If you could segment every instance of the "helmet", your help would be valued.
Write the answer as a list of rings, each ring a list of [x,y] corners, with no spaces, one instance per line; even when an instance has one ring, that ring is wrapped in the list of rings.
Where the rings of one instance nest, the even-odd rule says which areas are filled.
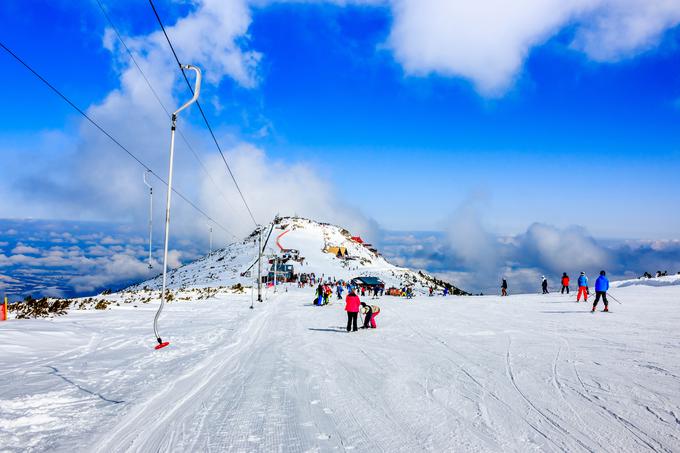
[[[584,273],[583,271],[579,274],[584,275],[585,275],[585,271]]]

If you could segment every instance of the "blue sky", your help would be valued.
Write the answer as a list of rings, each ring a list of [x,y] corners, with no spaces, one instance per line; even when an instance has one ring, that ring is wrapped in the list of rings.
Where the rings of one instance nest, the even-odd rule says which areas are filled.
[[[564,226],[573,223],[578,206],[607,204],[605,215],[581,221],[597,235],[618,237],[669,236],[680,226],[680,216],[667,207],[679,202],[675,175],[680,158],[680,68],[678,27],[668,27],[649,50],[631,54],[613,62],[597,62],[569,46],[576,32],[567,23],[546,40],[530,48],[510,87],[500,95],[479,94],[470,78],[429,74],[421,76],[408,75],[387,45],[394,17],[387,6],[338,6],[330,4],[278,4],[251,8],[251,20],[243,46],[262,55],[256,70],[257,86],[245,87],[229,78],[204,88],[204,103],[212,119],[228,137],[225,142],[244,140],[265,150],[270,158],[313,165],[343,198],[389,229],[441,229],[450,213],[473,192],[488,193],[491,228],[503,232],[519,232],[536,219]],[[119,86],[120,65],[129,64],[101,45],[107,24],[95,2],[32,2],[28,9],[19,2],[4,2],[0,14],[10,18],[2,39],[84,108],[101,100]],[[7,66],[0,76],[10,108],[2,110],[0,136],[5,144],[9,141],[31,149],[36,131],[57,130],[74,134],[80,120],[61,102],[3,54]],[[153,16],[145,2],[103,2],[125,36],[142,35],[156,30]],[[192,11],[193,5],[158,2],[168,25]],[[639,214],[626,223],[633,202]],[[661,196],[665,202],[649,203],[645,200]],[[47,145],[40,153],[55,152]],[[115,132],[126,139],[124,130]]]
[[[449,237],[461,212],[491,236],[524,236],[536,222],[564,231],[574,225],[596,238],[675,239],[680,226],[680,181],[680,7],[662,1],[535,1],[487,15],[484,1],[471,4],[433,0],[268,1],[254,0],[175,2],[157,0],[157,6],[182,59],[200,65],[206,74],[201,100],[259,222],[266,222],[274,213],[299,214],[349,225],[356,230],[441,230]],[[0,165],[7,181],[0,190],[0,218],[67,219],[77,221],[121,221],[143,226],[146,212],[140,170],[5,53],[0,51],[3,106],[0,112]],[[163,175],[166,170],[168,124],[94,1],[38,1],[2,1],[0,39]],[[177,186],[238,236],[253,228],[194,108],[179,123],[220,187],[216,192],[182,143],[178,144]],[[101,1],[168,106],[178,105],[187,96],[147,1]],[[180,204],[176,212],[178,238],[204,240],[204,221],[197,225],[195,213]]]

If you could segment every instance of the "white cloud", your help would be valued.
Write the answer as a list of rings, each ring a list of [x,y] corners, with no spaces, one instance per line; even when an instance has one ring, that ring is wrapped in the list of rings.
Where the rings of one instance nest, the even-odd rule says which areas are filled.
[[[320,176],[318,170],[304,164],[289,164],[271,159],[260,149],[248,144],[241,144],[228,152],[228,158],[235,173],[240,176],[241,187],[257,219],[272,219],[276,214],[285,215],[297,215],[339,224],[353,231],[370,237],[375,234],[376,225],[355,209],[340,201],[327,181]],[[233,188],[231,181],[226,178],[214,178],[221,181],[223,193],[227,194],[230,206],[238,206],[237,215],[231,209],[224,209],[223,199],[215,197],[215,189],[209,180],[203,179],[201,198],[207,203],[212,202],[218,219],[229,228],[242,234],[253,229],[255,225],[242,222],[246,211],[242,206],[239,195]],[[208,162],[208,168],[220,168],[221,158],[213,157]]]
[[[37,248],[29,246],[24,245],[23,243],[19,243],[12,249],[11,253],[16,254],[39,254],[40,250]]]
[[[502,95],[511,87],[532,47],[543,43],[567,26],[575,27],[575,36],[572,47],[599,61],[614,61],[634,55],[655,46],[664,31],[680,23],[680,3],[676,0],[518,0],[510,2],[503,0],[482,0],[471,2],[440,0],[392,0],[394,21],[388,43],[398,61],[409,75],[422,76],[433,74],[461,77],[470,80],[483,95],[490,96]]]
[[[598,61],[616,61],[647,50],[656,46],[662,35],[667,29],[677,26],[680,22],[680,2],[676,0],[608,0],[593,3],[600,4],[581,20],[573,43],[573,47],[586,53],[592,59]]]
[[[71,278],[68,283],[72,287],[78,292],[92,292],[100,288],[123,281],[141,280],[150,276],[150,272],[147,263],[127,254],[118,253],[101,260],[99,266],[91,268],[90,272]]]
[[[591,237],[583,227],[572,227],[561,229],[548,225],[535,223],[519,238],[519,255],[522,259],[554,272],[558,273],[565,270],[574,269],[584,270],[607,266],[611,260],[608,252]]]

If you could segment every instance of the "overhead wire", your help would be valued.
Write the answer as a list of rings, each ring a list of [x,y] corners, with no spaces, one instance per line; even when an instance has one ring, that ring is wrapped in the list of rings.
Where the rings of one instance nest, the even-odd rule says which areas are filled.
[[[48,87],[64,101],[107,137],[116,145],[162,183],[167,186],[167,182],[120,142],[73,102],[57,88],[35,70],[25,61],[15,53],[0,40],[0,46],[11,56]],[[173,187],[172,191],[184,201],[214,224],[227,233],[236,238],[239,238],[228,229],[214,219],[192,201]]]
[[[199,110],[209,132],[219,152],[231,178],[248,212],[251,219],[256,226],[259,225],[254,217],[251,209],[248,204],[231,168],[227,161],[225,156],[209,122],[199,102],[197,100],[196,104]],[[169,46],[189,89],[193,93],[193,89],[179,59],[156,8],[152,0],[149,0],[149,3],[159,24]]]
[[[171,113],[165,106],[148,78],[137,61],[137,60],[129,47],[128,47],[118,29],[113,22],[100,0],[95,0],[104,16],[132,61],[143,78],[158,103],[167,116],[171,118]],[[232,210],[234,207],[215,181],[196,151],[191,145],[188,140],[182,132],[178,129],[178,133],[188,148],[192,153],[198,162],[203,171],[215,187],[227,204],[228,204]]]

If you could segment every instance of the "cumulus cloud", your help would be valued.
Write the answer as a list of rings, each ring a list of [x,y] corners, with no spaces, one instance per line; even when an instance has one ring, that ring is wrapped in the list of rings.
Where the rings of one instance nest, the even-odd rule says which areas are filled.
[[[530,263],[553,273],[558,273],[562,270],[573,269],[594,269],[598,267],[608,267],[612,262],[609,252],[592,237],[588,233],[583,227],[573,226],[561,229],[549,225],[534,223],[528,228],[526,232],[516,238],[517,247],[514,258],[521,262]]]
[[[551,286],[557,284],[562,273],[566,272],[574,277],[583,271],[592,276],[604,268],[613,279],[635,278],[647,271],[653,273],[659,270],[674,273],[680,270],[680,240],[634,241],[605,241],[596,239],[582,226],[559,227],[542,223],[533,223],[522,233],[510,236],[499,236],[488,229],[484,223],[485,197],[474,194],[455,211],[448,223],[446,230],[440,233],[387,233],[381,239],[381,249],[387,258],[399,265],[419,269],[428,270],[470,292],[497,293],[501,278],[506,278],[514,293],[533,292],[540,288],[540,275],[546,275]]]
[[[106,223],[58,221],[0,220],[0,224],[10,224],[17,227],[19,232],[10,253],[0,253],[0,290],[15,298],[21,298],[28,294],[39,296],[48,295],[58,297],[80,295],[88,295],[106,288],[117,289],[156,276],[161,269],[162,246],[157,242],[153,244],[152,268],[149,268],[147,244],[139,241],[136,232],[120,226]],[[169,267],[174,268],[195,259],[207,251],[189,240],[180,250],[173,248],[169,250]],[[76,242],[64,242],[64,237]]]
[[[352,231],[371,237],[376,237],[377,225],[373,221],[342,201],[334,192],[332,186],[319,174],[319,170],[302,163],[291,164],[270,159],[263,150],[245,143],[230,150],[228,155],[232,168],[241,178],[241,187],[246,195],[257,219],[272,219],[276,214],[285,215],[299,215],[321,221],[334,222]],[[242,217],[235,216],[233,210],[221,209],[218,214],[221,223],[234,230],[245,233]],[[227,194],[229,207],[240,206],[240,197],[233,189],[231,182],[223,177],[220,184],[223,193]],[[204,180],[202,187],[202,198],[208,200],[215,189],[209,180]],[[220,157],[213,157],[208,162],[210,168],[220,168],[221,162]],[[252,229],[252,223],[245,227]],[[215,201],[221,203],[221,198]]]
[[[16,254],[37,254],[41,251],[37,248],[25,245],[23,243],[19,243],[12,249],[11,253]]]
[[[68,282],[69,286],[79,293],[91,293],[99,289],[112,284],[116,285],[123,281],[135,281],[150,276],[151,273],[146,262],[138,257],[124,253],[117,253],[107,257],[105,260],[101,260],[98,266],[89,272],[70,278]],[[177,261],[173,261],[174,267],[178,265]]]
[[[482,222],[482,210],[485,198],[482,194],[469,197],[454,213],[450,221],[447,231],[449,243],[454,254],[465,266],[472,267],[481,272],[488,272],[494,270],[497,265],[498,255],[498,245],[496,237],[488,232]]]
[[[392,0],[394,22],[388,42],[396,58],[408,74],[419,76],[438,74],[445,76],[457,76],[470,80],[483,95],[500,96],[509,89],[520,72],[524,61],[532,48],[545,42],[566,27],[574,27],[573,48],[598,61],[614,61],[635,55],[656,45],[664,31],[680,23],[680,2],[673,0],[519,0],[511,2],[500,0],[484,0],[473,2],[438,0]]]
[[[664,32],[680,23],[680,2],[673,0],[606,0],[608,1],[591,2],[595,5],[580,22],[571,46],[586,53],[593,60],[606,62],[615,61],[643,52],[656,46]]]

